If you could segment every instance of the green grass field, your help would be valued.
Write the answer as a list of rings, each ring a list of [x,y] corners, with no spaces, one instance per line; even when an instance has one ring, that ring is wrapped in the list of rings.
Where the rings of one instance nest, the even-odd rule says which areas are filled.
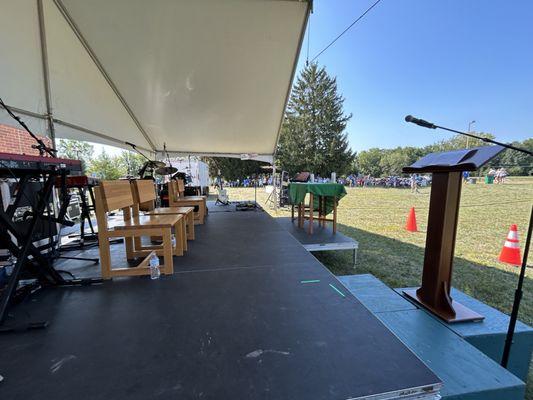
[[[360,273],[371,273],[391,287],[415,286],[420,283],[424,251],[430,188],[421,188],[419,194],[414,194],[405,189],[367,188],[347,188],[348,194],[340,202],[338,213],[339,231],[359,241],[356,271],[351,266],[351,252],[325,252],[314,254],[336,275]],[[506,313],[510,313],[518,276],[519,268],[500,263],[497,259],[511,224],[518,224],[522,253],[530,210],[533,200],[533,177],[512,177],[503,185],[486,185],[482,183],[463,186],[454,264],[453,285],[464,292]],[[527,271],[519,319],[533,326],[533,268]],[[253,200],[255,191],[251,188],[228,188],[230,200]],[[259,187],[257,193],[258,202],[274,217],[289,216],[289,210],[280,209],[276,212],[266,205],[267,194]],[[413,205],[416,210],[419,233],[408,232],[404,228],[408,212]],[[533,399],[533,368],[530,369],[527,399]]]

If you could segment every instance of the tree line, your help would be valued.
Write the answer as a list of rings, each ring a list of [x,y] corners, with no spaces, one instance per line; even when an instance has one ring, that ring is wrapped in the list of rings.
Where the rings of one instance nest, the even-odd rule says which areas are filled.
[[[410,165],[420,158],[430,153],[462,149],[467,148],[466,137],[457,135],[449,139],[445,140],[423,147],[399,147],[392,149],[387,149],[373,148],[360,152],[356,155],[351,173],[378,177],[400,175],[403,167]],[[533,165],[527,155],[510,150],[506,150],[486,165],[480,172],[482,174],[491,168],[505,168],[509,175],[529,175],[533,174]],[[533,152],[533,139],[527,139],[511,143],[516,146],[526,148]],[[480,140],[469,138],[468,148],[487,145]],[[493,139],[493,135],[485,133],[476,133],[476,135]]]
[[[136,176],[146,160],[141,155],[125,150],[116,155],[111,155],[104,151],[94,157],[94,147],[89,143],[81,141],[64,139],[60,139],[57,146],[59,156],[64,158],[77,159],[82,161],[82,170],[87,174],[105,180],[115,180],[127,176]]]
[[[353,155],[353,161],[345,170],[335,169],[326,169],[322,176],[329,176],[328,171],[336,171],[338,176],[347,175],[368,175],[375,177],[398,176],[402,174],[402,168],[408,166],[429,153],[461,149],[466,148],[466,141],[464,136],[457,135],[451,138],[423,147],[397,147],[392,149],[372,148]],[[232,158],[211,158],[207,160],[210,167],[210,176],[218,176],[219,172],[227,180],[231,181],[268,172],[260,167],[267,164],[256,161],[243,160]],[[509,175],[524,176],[533,174],[533,165],[527,155],[510,150],[506,150],[480,170],[480,174],[484,174],[491,168],[505,168]],[[291,174],[305,170],[316,171],[312,168],[305,169],[300,162],[292,163],[285,161],[283,165],[276,166],[291,172]],[[514,146],[522,147],[533,151],[533,139],[512,142]],[[482,141],[469,139],[469,148],[485,145]],[[493,135],[482,133],[475,133],[480,136],[493,138]]]

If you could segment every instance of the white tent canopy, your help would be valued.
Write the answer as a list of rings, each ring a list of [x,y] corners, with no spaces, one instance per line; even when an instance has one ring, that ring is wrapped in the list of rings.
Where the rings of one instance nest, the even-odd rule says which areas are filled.
[[[7,104],[23,115],[26,123],[37,132],[47,132],[53,137],[80,139],[123,147],[130,142],[145,150],[161,152],[165,143],[170,153],[234,156],[270,160],[274,152],[310,9],[309,1],[282,0],[0,0],[0,95]],[[4,110],[0,110],[0,123],[12,123]]]

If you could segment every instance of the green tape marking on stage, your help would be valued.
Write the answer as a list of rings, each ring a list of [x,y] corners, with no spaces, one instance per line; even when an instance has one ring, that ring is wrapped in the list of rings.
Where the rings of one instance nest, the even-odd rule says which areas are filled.
[[[336,287],[332,284],[330,282],[329,286],[333,289],[339,294],[343,297],[345,297],[347,296],[343,293]]]
[[[304,284],[309,283],[318,283],[321,281],[317,279],[315,280],[302,280],[300,283]]]

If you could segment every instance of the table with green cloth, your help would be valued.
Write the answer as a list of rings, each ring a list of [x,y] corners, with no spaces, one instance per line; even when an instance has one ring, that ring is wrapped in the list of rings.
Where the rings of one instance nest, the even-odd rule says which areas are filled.
[[[344,185],[335,183],[290,183],[289,188],[289,200],[292,207],[292,218],[294,221],[294,208],[297,207],[298,213],[298,226],[303,228],[305,218],[309,220],[308,233],[313,234],[313,222],[315,218],[318,222],[320,226],[325,226],[326,222],[331,221],[333,224],[333,232],[336,233],[337,211],[337,205],[339,200],[347,194]],[[308,193],[309,195],[309,206],[305,207],[305,200]],[[333,211],[333,218],[328,220],[327,216]],[[313,212],[318,211],[318,216],[316,219]],[[309,212],[309,215],[306,215],[306,208]]]

